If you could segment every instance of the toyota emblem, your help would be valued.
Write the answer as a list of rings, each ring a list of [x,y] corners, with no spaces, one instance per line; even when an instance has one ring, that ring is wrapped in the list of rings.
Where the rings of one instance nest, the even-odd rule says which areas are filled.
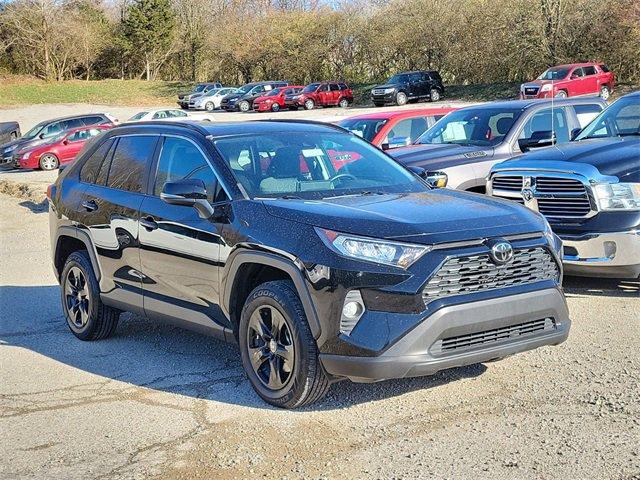
[[[513,259],[514,253],[513,248],[511,244],[505,240],[498,240],[490,244],[490,256],[493,262],[498,265],[503,265],[509,262]]]

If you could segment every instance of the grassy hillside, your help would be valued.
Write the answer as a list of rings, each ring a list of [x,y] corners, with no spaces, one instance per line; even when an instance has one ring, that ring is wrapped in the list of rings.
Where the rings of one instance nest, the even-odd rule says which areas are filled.
[[[81,80],[49,83],[27,77],[0,77],[0,108],[23,105],[38,104],[52,104],[85,103],[121,106],[149,106],[174,104],[177,92],[188,90],[192,84],[188,82],[168,82],[160,81],[148,82],[140,80],[117,80],[83,81]],[[497,83],[495,84],[455,85],[446,85],[446,99],[478,102],[517,98],[519,83]],[[373,84],[353,84],[355,105],[370,105],[369,92]],[[620,84],[616,89],[614,98],[630,91],[640,89],[640,85],[632,84]]]

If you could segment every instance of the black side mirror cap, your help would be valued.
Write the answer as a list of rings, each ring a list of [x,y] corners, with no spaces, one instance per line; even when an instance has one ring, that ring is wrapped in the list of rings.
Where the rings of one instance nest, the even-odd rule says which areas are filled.
[[[408,169],[409,170],[416,175],[426,180],[427,178],[427,172],[424,168],[417,166],[409,166]]]
[[[519,138],[518,143],[519,147],[522,152],[526,152],[533,148],[536,148],[550,146],[556,143],[556,139],[555,134],[551,131],[536,131],[538,132],[533,132],[530,138],[520,139]]]
[[[200,179],[182,179],[175,181],[165,183],[160,196],[163,201],[172,205],[189,206],[195,208],[201,218],[207,219],[214,215],[214,209],[208,201],[206,188],[204,182]]]
[[[576,128],[571,131],[570,139],[573,140],[571,141],[575,140],[582,130],[583,129],[577,128]]]
[[[384,151],[386,151],[390,149],[390,147],[389,143],[385,143],[381,144],[381,149]]]

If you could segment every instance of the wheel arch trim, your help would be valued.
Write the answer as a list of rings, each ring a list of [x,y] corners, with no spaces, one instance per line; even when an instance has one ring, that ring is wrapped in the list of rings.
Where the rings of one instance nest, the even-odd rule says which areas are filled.
[[[101,279],[101,272],[95,248],[88,233],[80,230],[76,227],[70,226],[60,226],[57,230],[56,234],[54,258],[54,267],[57,273],[57,267],[55,263],[59,250],[61,237],[65,236],[77,239],[85,245],[87,251],[98,282],[99,283]]]

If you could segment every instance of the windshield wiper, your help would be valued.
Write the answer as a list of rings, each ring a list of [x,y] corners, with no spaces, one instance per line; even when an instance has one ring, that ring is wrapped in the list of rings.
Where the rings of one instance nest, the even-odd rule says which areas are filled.
[[[385,195],[385,193],[384,192],[374,191],[364,191],[360,192],[352,193],[340,195],[332,195],[324,197],[322,198],[325,199],[341,198],[348,197],[368,196],[377,195]]]

